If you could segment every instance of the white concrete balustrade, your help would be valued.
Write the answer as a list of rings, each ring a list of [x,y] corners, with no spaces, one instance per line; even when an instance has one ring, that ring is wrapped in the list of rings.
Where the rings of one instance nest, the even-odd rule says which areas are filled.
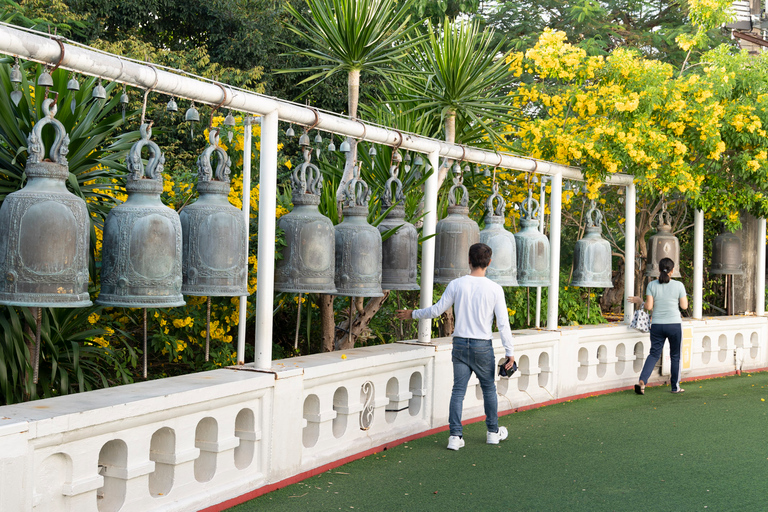
[[[450,339],[438,339],[428,343],[407,342],[273,361],[272,372],[256,371],[246,366],[158,380],[4,407],[0,407],[0,508],[3,512],[40,511],[52,512],[183,511],[201,510],[402,439],[447,426],[452,377]],[[648,336],[619,323],[599,326],[570,327],[555,331],[516,331],[515,338],[519,371],[512,377],[497,380],[500,412],[634,385],[649,347]],[[687,336],[683,377],[688,378],[767,368],[768,321],[763,317],[746,316],[684,321]],[[473,376],[465,402],[464,419],[483,416],[482,391]],[[651,383],[664,381],[670,369],[666,353]],[[514,433],[514,415],[501,420]],[[495,340],[498,359],[504,355],[499,340]]]

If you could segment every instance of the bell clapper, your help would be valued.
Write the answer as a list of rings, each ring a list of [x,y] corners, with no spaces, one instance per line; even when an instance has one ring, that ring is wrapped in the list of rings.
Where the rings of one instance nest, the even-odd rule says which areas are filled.
[[[34,384],[37,384],[39,379],[39,364],[41,348],[41,334],[42,312],[42,308],[37,306],[36,311],[36,323],[35,346],[34,358],[33,381]]]
[[[298,296],[298,307],[296,323],[296,329],[294,345],[294,348],[297,352],[298,348],[299,331],[301,323],[301,317],[302,295],[301,291]]]
[[[143,308],[143,378],[147,379],[148,374],[147,363],[147,308]]]
[[[350,296],[349,318],[348,325],[348,335],[350,346],[354,349],[354,342],[352,332],[353,315],[354,311],[353,307],[354,303],[354,297]]]
[[[206,337],[205,358],[206,363],[209,361],[210,345],[210,325],[211,303],[211,298],[212,297],[208,296],[207,301],[206,326]]]

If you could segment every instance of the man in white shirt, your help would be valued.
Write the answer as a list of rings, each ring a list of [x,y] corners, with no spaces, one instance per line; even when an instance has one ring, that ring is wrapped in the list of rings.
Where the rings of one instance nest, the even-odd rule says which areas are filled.
[[[424,319],[437,317],[454,305],[455,325],[452,354],[454,381],[449,410],[450,435],[447,449],[456,450],[464,446],[461,420],[464,398],[471,373],[475,373],[482,387],[486,419],[488,444],[497,444],[508,437],[507,428],[498,426],[497,399],[495,381],[495,358],[492,345],[492,323],[494,315],[507,358],[505,365],[506,370],[511,369],[515,361],[512,337],[504,294],[501,286],[485,277],[486,270],[491,261],[492,250],[487,244],[478,243],[471,246],[469,250],[470,274],[451,281],[439,301],[431,307],[417,310],[398,310],[396,314],[399,319]]]

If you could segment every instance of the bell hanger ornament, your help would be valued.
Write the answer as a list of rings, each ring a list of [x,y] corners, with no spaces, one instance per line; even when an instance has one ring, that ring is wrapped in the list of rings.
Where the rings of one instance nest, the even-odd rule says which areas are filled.
[[[93,88],[92,93],[92,98],[97,99],[106,99],[106,91],[102,84],[101,83],[101,79],[99,79],[96,86]]]
[[[17,88],[17,84],[20,84],[22,81],[22,74],[20,70],[18,58],[16,58],[13,66],[10,72],[10,81],[14,90],[10,93],[10,97],[13,102],[15,106],[18,106],[23,96],[22,91]]]
[[[67,159],[69,138],[63,125],[54,117],[57,109],[53,98],[43,100],[42,110],[44,117],[38,120],[27,139],[28,155],[25,168],[27,182],[23,188],[8,195],[0,208],[0,304],[33,307],[86,307],[92,305],[88,292],[88,257],[90,221],[86,203],[67,189],[66,184],[70,174]],[[49,159],[44,159],[46,149],[43,142],[43,128],[50,125],[56,135],[49,150]]]
[[[173,97],[171,97],[166,106],[166,110],[169,112],[174,113],[178,111],[178,106]]]
[[[304,161],[301,165],[294,167],[291,177],[293,210],[279,218],[277,224],[285,232],[285,245],[282,250],[282,258],[276,262],[274,287],[277,291],[293,293],[320,293],[333,294],[337,292],[334,282],[335,272],[335,231],[332,221],[321,214],[318,208],[322,186],[322,174],[318,167],[310,162],[312,149],[308,146],[302,148]]]
[[[396,150],[393,154],[393,161],[390,167],[390,177],[385,184],[384,192],[381,201],[381,213],[390,210],[386,216],[377,227],[382,235],[390,230],[398,229],[382,242],[382,280],[381,287],[385,290],[415,290],[420,289],[417,279],[418,251],[418,233],[415,227],[405,220],[404,196],[402,183],[398,177],[398,169],[402,159]],[[391,193],[394,184],[395,194]]]
[[[477,223],[469,218],[468,192],[462,181],[460,168],[457,163],[454,167],[455,172],[452,186],[449,191],[449,198],[448,215],[436,223],[435,259],[435,277],[434,282],[441,284],[447,284],[454,279],[469,274],[468,252],[470,246],[480,241],[480,232]],[[456,194],[457,189],[463,194],[457,205]]]
[[[645,275],[654,278],[658,278],[660,274],[659,269],[659,263],[661,259],[666,258],[672,259],[674,263],[674,267],[670,277],[675,278],[682,277],[679,271],[680,251],[680,244],[678,238],[672,233],[671,218],[666,209],[666,203],[663,203],[657,226],[657,232],[648,239],[648,257]]]
[[[195,202],[184,207],[179,215],[181,224],[183,239],[182,266],[182,294],[194,296],[248,296],[247,281],[247,232],[242,212],[227,201],[230,190],[230,160],[226,152],[219,144],[218,129],[211,129],[209,133],[209,144],[197,160],[198,176],[197,189],[200,197]],[[215,153],[218,161],[215,172],[210,161]]]
[[[41,87],[53,87],[54,83],[51,74],[46,66],[38,77],[37,81],[37,85]]]
[[[126,180],[127,200],[110,211],[104,224],[101,281],[101,292],[96,302],[101,305],[112,307],[147,308],[177,307],[185,304],[181,293],[182,279],[182,233],[179,217],[175,210],[164,205],[160,198],[163,188],[163,166],[165,159],[158,146],[151,139],[151,125],[142,124],[140,128],[141,139],[132,146],[127,159],[128,174]],[[149,158],[145,168],[141,153],[145,146],[149,151]]]
[[[492,250],[491,262],[486,271],[486,277],[496,282],[502,286],[518,286],[517,273],[516,243],[514,235],[505,229],[505,210],[506,202],[499,192],[499,182],[493,182],[493,193],[487,200],[485,205],[487,213],[485,217],[485,227],[480,233],[480,242],[489,246]],[[493,204],[495,199],[497,203],[495,210]]]
[[[712,247],[712,263],[710,269],[710,274],[717,275],[743,275],[744,271],[742,267],[743,262],[741,240],[739,236],[728,231],[724,231],[713,240]]]
[[[576,242],[574,250],[574,266],[571,286],[593,288],[612,288],[612,254],[610,243],[601,236],[603,215],[597,208],[594,199],[587,213],[586,232],[584,237]]]
[[[517,262],[517,279],[520,287],[539,287],[550,286],[550,246],[549,239],[538,230],[539,222],[538,216],[540,204],[532,197],[532,192],[529,188],[527,200],[520,204],[521,214],[520,222],[522,227],[515,235]]]
[[[367,220],[370,191],[365,181],[361,179],[359,165],[355,171],[352,179],[347,182],[344,192],[343,207],[343,221],[335,227],[335,282],[338,295],[361,297],[382,297],[383,293],[381,285],[382,277],[382,238],[378,229],[370,225]]]

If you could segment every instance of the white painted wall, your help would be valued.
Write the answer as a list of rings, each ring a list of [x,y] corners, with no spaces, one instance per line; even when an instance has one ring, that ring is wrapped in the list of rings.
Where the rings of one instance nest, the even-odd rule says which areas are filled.
[[[446,426],[452,381],[450,339],[437,339],[428,344],[407,342],[273,361],[271,372],[226,369],[129,385],[0,408],[0,511],[19,512],[193,511],[214,505],[313,469],[405,437]],[[500,412],[559,399],[629,386],[635,383],[649,346],[649,336],[619,324],[564,328],[557,331],[517,331],[515,339],[519,370],[512,378],[498,380]],[[764,317],[721,317],[684,322],[692,331],[690,370],[683,370],[684,379],[768,367],[768,320]],[[482,417],[482,391],[473,376],[465,401],[464,418]],[[495,341],[498,358],[504,356],[500,341]],[[667,379],[657,372],[650,384]],[[514,431],[514,417],[503,420]]]

